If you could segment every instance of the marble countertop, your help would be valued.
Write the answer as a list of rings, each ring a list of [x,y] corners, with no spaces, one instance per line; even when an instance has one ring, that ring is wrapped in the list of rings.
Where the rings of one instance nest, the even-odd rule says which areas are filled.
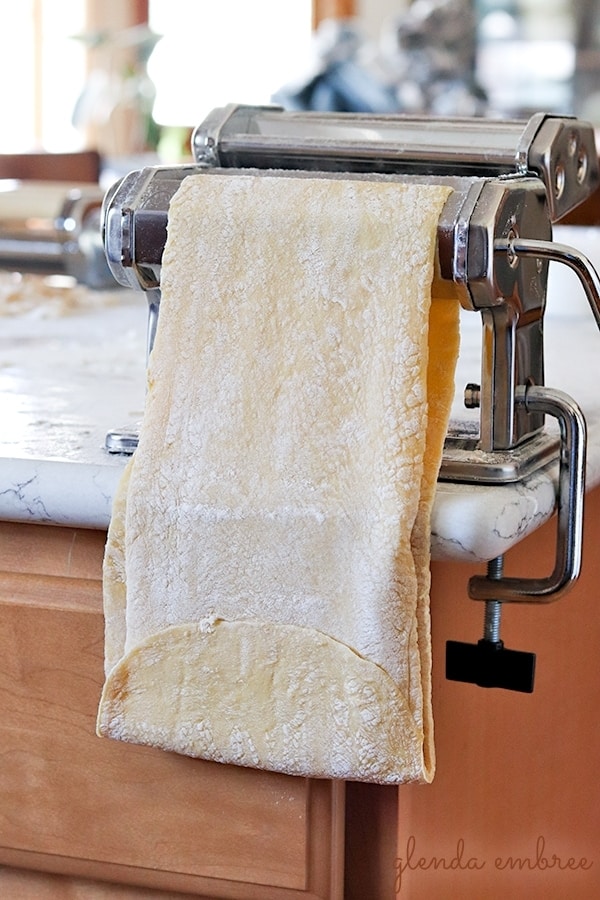
[[[0,321],[0,520],[31,521],[102,529],[110,522],[112,500],[127,458],[106,453],[104,446],[106,432],[115,427],[135,427],[142,417],[145,385],[145,352],[147,309],[143,294],[121,290],[95,296],[93,305],[66,311],[46,301],[24,314],[3,316]]]
[[[109,524],[113,497],[127,457],[107,453],[104,448],[105,434],[115,427],[135,428],[142,416],[145,385],[146,302],[143,293],[121,290],[95,296],[92,300],[58,315],[49,300],[18,314],[3,314],[0,320],[0,519],[103,529]],[[555,505],[556,466],[549,466],[516,485],[487,486],[438,482],[432,520],[432,558],[481,561],[500,555],[549,518]],[[546,318],[546,383],[571,395],[582,406],[588,425],[587,489],[600,483],[600,398],[596,387],[600,369],[600,337],[585,301],[569,305],[549,303]],[[457,391],[453,418],[465,417],[460,400],[465,383],[479,380],[480,320],[476,313],[463,314],[461,351],[456,379]]]

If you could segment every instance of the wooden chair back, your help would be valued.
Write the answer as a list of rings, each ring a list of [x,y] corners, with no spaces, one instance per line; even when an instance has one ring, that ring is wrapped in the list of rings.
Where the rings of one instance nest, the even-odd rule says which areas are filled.
[[[98,183],[100,175],[101,160],[100,155],[96,150],[84,150],[80,151],[60,153],[40,152],[13,154],[0,154],[0,179],[37,180],[78,183]]]

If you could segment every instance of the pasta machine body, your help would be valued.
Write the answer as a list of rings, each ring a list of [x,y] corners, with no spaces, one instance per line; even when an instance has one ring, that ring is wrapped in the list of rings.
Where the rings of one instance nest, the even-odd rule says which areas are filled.
[[[542,466],[558,466],[557,493],[558,524],[556,565],[548,578],[513,579],[489,575],[471,578],[469,596],[494,604],[516,600],[543,601],[558,598],[579,575],[585,466],[585,420],[572,398],[545,386],[543,326],[549,261],[556,260],[576,270],[596,321],[600,325],[599,280],[590,263],[574,249],[552,243],[552,225],[596,190],[600,179],[592,126],[573,118],[537,115],[526,122],[287,112],[277,107],[230,106],[214,110],[192,134],[193,164],[151,167],[133,172],[112,187],[105,197],[102,216],[104,248],[110,268],[118,283],[148,292],[150,350],[159,313],[162,252],[165,245],[170,200],[188,175],[268,173],[273,176],[374,179],[444,183],[452,188],[438,223],[433,292],[436,297],[458,298],[463,308],[480,313],[482,326],[482,369],[465,392],[466,404],[480,409],[477,429],[447,435],[440,478],[477,484],[515,482]],[[136,436],[113,433],[108,438],[107,448],[117,452],[133,450]],[[560,438],[545,429],[546,415],[558,419]]]

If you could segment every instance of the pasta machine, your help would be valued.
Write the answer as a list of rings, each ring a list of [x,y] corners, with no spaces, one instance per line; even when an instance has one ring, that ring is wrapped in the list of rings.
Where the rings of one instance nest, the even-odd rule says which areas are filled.
[[[67,187],[63,184],[7,181],[0,184],[0,269],[30,274],[71,276],[79,283],[94,289],[108,289],[118,287],[107,263],[101,238],[101,209],[104,192],[97,186]]]
[[[561,261],[576,271],[600,327],[599,280],[589,261],[575,250],[552,242],[552,225],[591,194],[599,184],[598,160],[591,126],[574,118],[537,114],[528,121],[416,118],[399,115],[327,114],[285,111],[279,108],[232,105],[214,110],[192,135],[193,164],[151,167],[131,173],[111,188],[104,199],[102,226],[107,261],[118,283],[148,292],[150,348],[160,307],[161,260],[166,238],[169,204],[181,181],[190,174],[268,169],[318,173],[323,177],[348,177],[441,182],[453,188],[439,220],[433,291],[437,297],[458,297],[463,308],[481,313],[482,353],[480,383],[466,387],[465,404],[479,409],[478,427],[447,435],[440,478],[477,484],[518,481],[540,467],[558,464],[557,533],[556,563],[551,576],[539,578],[505,578],[499,560],[491,561],[488,575],[471,578],[468,595],[486,603],[485,635],[478,645],[448,644],[447,677],[529,692],[533,687],[533,655],[505,650],[498,632],[501,603],[509,601],[550,601],[561,595],[579,575],[585,462],[585,421],[575,401],[544,384],[543,319],[549,261]],[[107,439],[108,450],[130,453],[135,447],[135,435],[112,432]],[[560,439],[545,430],[545,416],[557,419]]]

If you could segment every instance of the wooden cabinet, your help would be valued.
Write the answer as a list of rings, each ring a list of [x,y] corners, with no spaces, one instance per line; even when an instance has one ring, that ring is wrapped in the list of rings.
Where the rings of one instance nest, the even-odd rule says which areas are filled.
[[[182,897],[239,900],[472,900],[594,898],[600,896],[600,782],[597,771],[600,756],[599,681],[600,488],[587,495],[582,577],[567,597],[549,605],[512,605],[504,610],[501,634],[508,647],[537,653],[536,687],[532,695],[478,688],[444,680],[445,640],[476,641],[482,632],[483,606],[467,598],[467,580],[480,566],[435,562],[432,567],[433,680],[437,771],[433,784],[392,787],[301,779],[204,762],[95,737],[94,722],[102,682],[103,632],[100,583],[103,533],[0,522],[0,897],[22,900],[146,900]],[[545,575],[553,564],[554,522],[550,522],[507,554],[506,574]],[[403,883],[394,883],[401,860]]]
[[[391,897],[398,790],[360,785],[350,786],[347,799],[344,783],[306,779],[211,763],[99,738],[95,734],[95,716],[103,678],[103,624],[101,598],[101,564],[105,534],[39,525],[0,524],[0,868],[0,896],[18,896],[21,900],[78,897],[146,897],[149,889],[161,889],[166,897],[182,891],[197,897],[242,900],[339,900],[344,894],[344,848],[348,842],[346,878],[362,898]],[[375,845],[374,835],[389,835]],[[354,851],[368,849],[364,860]],[[114,883],[106,890],[98,880]]]
[[[536,682],[533,694],[523,694],[446,681],[444,675],[445,640],[476,642],[483,632],[483,604],[467,598],[467,579],[482,567],[466,564],[433,563],[432,570],[433,693],[437,764],[435,781],[429,786],[408,785],[399,789],[398,856],[404,868],[398,900],[591,900],[600,897],[600,718],[597,711],[600,700],[600,552],[600,492],[600,487],[586,495],[582,575],[569,594],[551,604],[510,604],[502,612],[501,636],[508,648],[536,653]],[[553,519],[509,552],[505,562],[506,575],[532,576],[549,574],[553,564],[555,523]]]
[[[3,567],[14,570],[2,572],[0,650],[2,714],[0,724],[2,756],[0,828],[1,860],[14,864],[153,887],[192,891],[202,896],[247,898],[330,897],[339,896],[344,792],[341,784],[293,778],[218,765],[97,738],[94,733],[95,713],[102,681],[103,638],[100,569],[104,536],[98,533],[31,526],[3,525]]]

